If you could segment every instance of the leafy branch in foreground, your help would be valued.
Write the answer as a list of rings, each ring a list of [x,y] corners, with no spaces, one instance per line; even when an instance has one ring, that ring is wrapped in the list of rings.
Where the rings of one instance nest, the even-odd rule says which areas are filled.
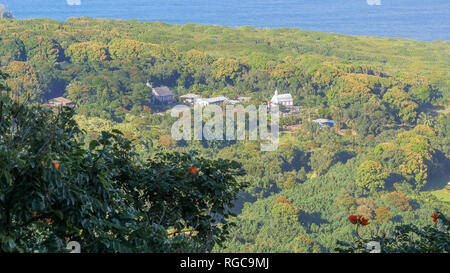
[[[68,240],[80,242],[82,252],[183,252],[210,251],[215,244],[220,244],[228,237],[228,219],[233,216],[229,211],[235,199],[244,186],[236,181],[235,177],[243,174],[239,163],[225,160],[208,160],[191,153],[161,153],[145,162],[139,159],[133,151],[132,142],[123,137],[120,131],[102,132],[101,136],[89,143],[84,143],[84,135],[72,118],[72,109],[62,108],[57,113],[37,107],[31,107],[12,100],[7,96],[0,96],[0,252],[64,252]],[[6,75],[1,74],[0,86],[4,91]]]
[[[450,249],[449,220],[441,213],[437,212],[432,215],[434,224],[421,227],[411,224],[407,224],[396,226],[393,234],[389,235],[386,234],[378,235],[370,239],[363,239],[358,232],[359,225],[363,226],[369,224],[366,219],[361,221],[352,221],[353,219],[351,215],[349,218],[350,222],[357,225],[356,231],[354,233],[356,239],[353,243],[338,241],[337,242],[340,247],[334,249],[338,252],[349,253],[360,253],[369,252],[368,245],[369,242],[378,242],[381,248],[381,252],[386,253],[449,253]]]

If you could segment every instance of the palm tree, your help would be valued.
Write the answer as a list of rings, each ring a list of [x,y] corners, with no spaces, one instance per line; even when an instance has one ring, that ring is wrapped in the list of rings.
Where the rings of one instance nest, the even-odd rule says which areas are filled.
[[[418,119],[418,123],[428,126],[430,126],[430,128],[433,124],[433,120],[431,116],[430,115],[423,112],[422,111],[419,115]]]

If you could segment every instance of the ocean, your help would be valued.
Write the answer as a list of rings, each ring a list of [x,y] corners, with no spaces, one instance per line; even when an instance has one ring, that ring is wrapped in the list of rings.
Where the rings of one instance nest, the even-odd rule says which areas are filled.
[[[436,40],[450,40],[450,0],[225,0],[74,0],[0,0],[1,4],[8,5],[17,19],[40,18],[50,18],[60,20],[65,20],[70,17],[86,16],[100,18],[125,19],[133,19],[147,21],[161,21],[166,23],[175,24],[195,23],[200,24],[234,26],[247,26],[267,28],[291,27],[309,30],[342,34],[395,37],[411,38],[419,40],[431,41]]]

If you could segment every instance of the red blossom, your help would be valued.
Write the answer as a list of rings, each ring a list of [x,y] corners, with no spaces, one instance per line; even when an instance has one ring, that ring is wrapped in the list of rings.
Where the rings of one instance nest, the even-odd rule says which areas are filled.
[[[349,221],[353,224],[359,224],[363,226],[370,224],[370,222],[365,218],[361,215],[350,215],[348,218]]]
[[[371,223],[368,222],[368,219],[364,218],[361,219],[361,225],[363,226],[365,226]]]
[[[349,221],[353,224],[357,224],[358,219],[357,215],[352,215],[348,217]]]
[[[56,169],[58,169],[60,165],[60,164],[55,161],[57,160],[53,160],[53,163]]]
[[[434,213],[431,217],[433,218],[433,222],[435,222],[436,223],[438,219],[438,217],[440,213],[438,212]]]
[[[190,169],[190,173],[193,174],[195,174],[198,170],[198,168],[196,167],[191,167]]]

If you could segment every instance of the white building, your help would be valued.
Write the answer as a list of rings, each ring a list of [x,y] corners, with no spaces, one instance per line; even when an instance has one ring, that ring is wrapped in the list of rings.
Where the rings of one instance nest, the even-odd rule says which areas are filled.
[[[192,94],[191,93],[181,96],[180,97],[181,100],[187,103],[194,103],[197,99],[201,99],[201,96],[196,94]]]
[[[58,97],[56,98],[50,99],[47,104],[44,105],[47,106],[56,107],[61,106],[67,106],[72,107],[75,105],[74,102],[66,98],[62,97]]]
[[[228,101],[228,98],[227,98],[223,96],[217,96],[219,97],[207,98],[203,98],[197,99],[195,100],[195,104],[203,106],[206,106],[212,104],[220,104],[224,103]]]
[[[333,127],[335,123],[334,122],[333,120],[325,119],[322,118],[318,119],[311,121],[317,123],[321,126],[321,128],[328,126]]]
[[[292,94],[278,94],[278,90],[276,89],[274,95],[269,103],[269,107],[271,105],[275,105],[292,106],[293,104],[293,99],[291,95]]]

